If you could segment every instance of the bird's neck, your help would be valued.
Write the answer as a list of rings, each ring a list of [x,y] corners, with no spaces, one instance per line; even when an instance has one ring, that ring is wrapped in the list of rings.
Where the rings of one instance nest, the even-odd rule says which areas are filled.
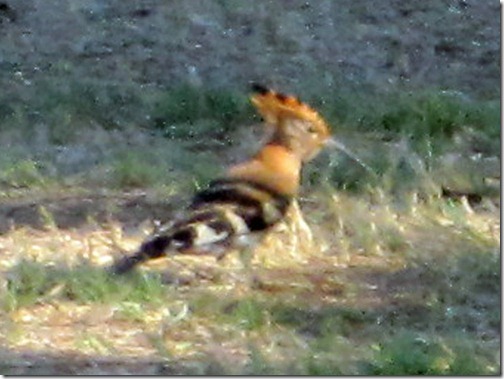
[[[227,176],[247,180],[269,187],[282,195],[293,196],[298,192],[302,162],[294,153],[282,145],[272,141],[264,146],[251,160],[234,166],[229,171]]]

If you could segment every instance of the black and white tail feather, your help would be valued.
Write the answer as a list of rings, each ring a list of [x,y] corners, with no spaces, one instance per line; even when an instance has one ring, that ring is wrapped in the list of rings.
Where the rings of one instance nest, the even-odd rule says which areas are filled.
[[[292,200],[292,197],[280,194],[269,188],[260,184],[238,179],[221,179],[211,183],[208,188],[196,194],[184,217],[177,220],[167,228],[143,243],[137,252],[130,256],[124,257],[115,263],[111,269],[114,274],[122,274],[128,272],[137,265],[149,260],[162,257],[171,252],[182,254],[210,254],[220,258],[232,247],[240,247],[247,246],[250,242],[252,235],[265,231],[283,219]]]

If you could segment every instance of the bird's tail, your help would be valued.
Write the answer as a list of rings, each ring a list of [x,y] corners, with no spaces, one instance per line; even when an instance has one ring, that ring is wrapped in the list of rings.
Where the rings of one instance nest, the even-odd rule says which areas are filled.
[[[165,235],[156,236],[144,242],[136,253],[121,258],[113,264],[109,271],[113,274],[120,275],[128,272],[138,265],[146,261],[164,256],[171,242],[172,238]]]

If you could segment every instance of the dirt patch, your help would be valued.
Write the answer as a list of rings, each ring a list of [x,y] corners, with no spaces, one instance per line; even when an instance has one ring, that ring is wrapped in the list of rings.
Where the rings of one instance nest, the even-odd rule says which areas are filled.
[[[32,199],[25,199],[0,203],[0,234],[7,233],[12,227],[28,227],[38,229],[46,229],[48,221],[44,216],[45,212],[54,222],[54,226],[60,229],[72,229],[85,228],[93,222],[97,225],[113,221],[120,222],[126,231],[136,228],[141,224],[150,221],[168,221],[173,215],[176,208],[176,201],[172,198],[161,201],[152,199],[145,191],[137,191],[137,192],[107,195],[94,195],[84,196],[80,195],[52,197],[42,196],[36,200]]]
[[[3,55],[0,66],[12,80],[32,81],[43,73],[56,70],[57,74],[111,81],[170,87],[177,83],[188,82],[197,85],[235,87],[243,88],[251,79],[302,93],[339,88],[343,82],[360,83],[377,88],[392,88],[400,85],[410,88],[438,87],[475,94],[499,94],[500,72],[500,34],[499,3],[495,1],[461,0],[427,0],[420,2],[390,0],[371,5],[365,1],[302,1],[250,3],[246,1],[220,2],[193,1],[190,5],[182,0],[166,3],[155,1],[134,2],[110,1],[106,3],[97,0],[66,3],[55,0],[4,0],[0,13]]]

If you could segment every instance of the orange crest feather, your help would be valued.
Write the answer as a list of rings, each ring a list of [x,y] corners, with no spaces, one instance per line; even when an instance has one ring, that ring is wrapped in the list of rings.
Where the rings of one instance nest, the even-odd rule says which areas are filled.
[[[282,94],[258,85],[253,85],[253,89],[256,93],[251,97],[251,101],[268,124],[278,127],[280,119],[285,118],[295,118],[308,121],[312,123],[321,130],[326,130],[329,135],[329,129],[327,125],[320,115],[316,111],[306,104],[302,102],[296,97]]]

